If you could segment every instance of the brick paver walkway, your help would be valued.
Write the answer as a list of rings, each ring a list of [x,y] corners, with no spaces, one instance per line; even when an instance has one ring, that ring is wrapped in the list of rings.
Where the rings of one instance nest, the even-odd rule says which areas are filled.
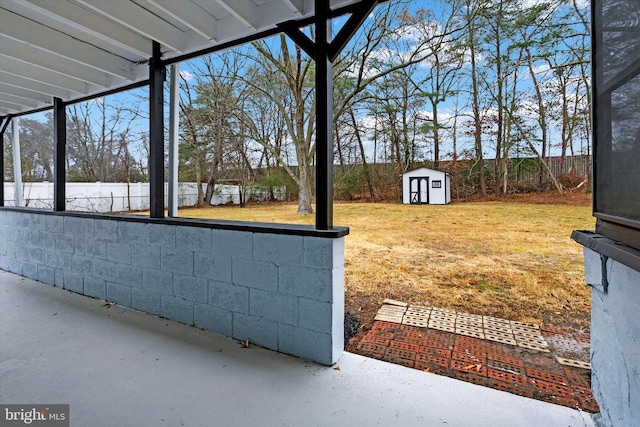
[[[356,349],[359,354],[424,371],[447,376],[520,395],[594,413],[600,411],[590,389],[590,366],[587,362],[589,355],[589,336],[584,334],[574,334],[541,325],[526,324],[483,316],[471,315],[444,310],[389,304],[385,304],[378,313],[376,320],[371,329],[362,335]],[[422,310],[421,316],[414,315]]]

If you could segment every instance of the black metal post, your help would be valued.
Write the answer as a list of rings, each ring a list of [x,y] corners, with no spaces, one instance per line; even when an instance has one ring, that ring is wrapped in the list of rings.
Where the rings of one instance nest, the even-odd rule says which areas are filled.
[[[0,206],[4,206],[4,132],[7,128],[11,119],[8,115],[7,117],[0,117]]]
[[[9,116],[0,118],[0,207],[4,206],[4,134],[8,125],[11,120]]]
[[[164,218],[164,145],[163,108],[164,104],[163,95],[163,85],[166,75],[166,69],[161,60],[160,44],[153,40],[153,55],[150,60],[149,69],[149,99],[150,103],[149,108],[150,117],[149,126],[149,137],[150,141],[149,158],[150,205],[150,218]]]
[[[66,202],[65,198],[66,192],[66,126],[66,110],[65,105],[62,100],[58,98],[54,98],[54,106],[53,110],[54,118],[54,127],[53,131],[54,141],[54,202],[53,211],[62,212],[66,210]]]
[[[316,228],[322,230],[329,230],[333,228],[333,105],[332,94],[333,90],[332,71],[332,65],[330,54],[331,21],[329,17],[329,0],[315,0],[316,28],[316,108],[316,152],[317,156],[316,169]]]

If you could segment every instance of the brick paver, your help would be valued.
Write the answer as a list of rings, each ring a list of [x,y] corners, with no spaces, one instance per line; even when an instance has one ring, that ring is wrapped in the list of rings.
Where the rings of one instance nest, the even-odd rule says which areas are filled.
[[[451,377],[515,394],[583,410],[594,413],[600,411],[590,388],[590,370],[559,363],[555,356],[564,351],[569,351],[572,356],[588,359],[589,339],[587,334],[571,334],[565,331],[543,325],[523,324],[495,318],[457,313],[450,311],[409,306],[402,306],[409,317],[409,321],[375,321],[371,329],[360,335],[356,353],[408,367]],[[474,324],[480,333],[479,324],[484,324],[484,328],[502,328],[517,337],[522,327],[531,336],[535,337],[536,345],[530,346],[479,338],[440,329],[438,323],[431,329],[424,317],[434,313],[440,318],[446,317],[448,322],[460,320],[460,325]],[[417,321],[416,316],[422,316],[421,321]]]

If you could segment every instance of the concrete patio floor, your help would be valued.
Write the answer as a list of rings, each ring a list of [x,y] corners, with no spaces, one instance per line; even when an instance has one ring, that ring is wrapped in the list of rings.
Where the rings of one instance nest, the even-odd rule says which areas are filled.
[[[117,306],[107,307],[104,302],[40,283],[0,270],[0,403],[47,404],[70,404],[71,426],[370,426],[593,426],[590,414],[349,353],[345,353],[336,367],[325,367],[257,347],[243,348],[237,341],[168,320]]]

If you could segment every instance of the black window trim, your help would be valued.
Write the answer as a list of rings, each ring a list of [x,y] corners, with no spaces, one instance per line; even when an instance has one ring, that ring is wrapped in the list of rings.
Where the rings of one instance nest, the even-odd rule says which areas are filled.
[[[599,65],[599,55],[600,47],[603,42],[603,36],[607,28],[602,25],[603,11],[603,0],[591,0],[592,50],[591,58],[592,78],[592,121],[593,149],[593,190],[592,213],[597,218],[596,227],[596,233],[636,249],[640,249],[640,220],[632,219],[604,213],[598,203],[598,153],[599,123],[596,119],[600,114],[609,115],[607,105],[610,105],[612,93],[619,88],[640,74],[640,56],[629,65],[605,82],[603,78],[603,70]]]

